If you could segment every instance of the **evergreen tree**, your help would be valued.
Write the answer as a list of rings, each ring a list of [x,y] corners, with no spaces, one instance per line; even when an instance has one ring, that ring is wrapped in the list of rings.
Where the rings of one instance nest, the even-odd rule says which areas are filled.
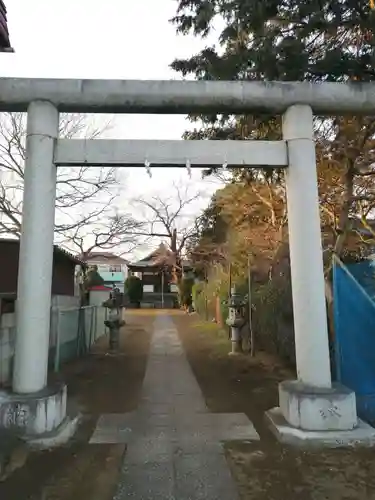
[[[184,77],[192,76],[200,80],[235,80],[335,82],[351,82],[355,86],[375,79],[375,12],[367,0],[177,0],[177,15],[171,20],[180,34],[193,33],[203,39],[216,31],[218,42],[187,59],[175,60],[170,66]],[[375,202],[374,178],[375,174],[375,117],[317,117],[315,125],[319,183],[323,226],[330,229],[333,237],[329,246],[339,256],[344,251],[351,218],[361,216],[364,223],[374,214]],[[280,117],[259,115],[247,116],[213,115],[207,116],[190,116],[197,125],[195,131],[184,134],[187,139],[279,139],[281,135]],[[263,198],[266,205],[278,198],[283,189],[282,175],[279,171],[238,169],[232,172],[232,181],[249,183],[261,194],[264,186],[269,189],[270,199]],[[371,232],[370,242],[375,241],[375,232]]]
[[[224,21],[224,26],[219,35],[219,47],[208,47],[190,59],[173,61],[172,67],[184,75],[194,74],[198,79],[212,80],[271,80],[346,81],[350,80],[371,81],[375,75],[374,37],[375,19],[375,12],[366,0],[178,0],[177,14],[172,20],[179,33],[193,32],[197,36],[205,37],[218,25]]]
[[[172,62],[171,67],[184,76],[191,76],[203,80],[310,81],[314,82],[331,81],[342,82],[353,81],[360,82],[371,81],[375,75],[375,12],[365,0],[178,0],[177,15],[171,20],[180,34],[192,33],[203,38],[214,32],[218,32],[218,43],[205,49],[188,59],[178,59]],[[216,116],[191,116],[192,120],[203,125],[192,133],[187,133],[185,138],[194,139],[207,138],[216,139],[280,139],[280,122],[278,118],[267,116]]]

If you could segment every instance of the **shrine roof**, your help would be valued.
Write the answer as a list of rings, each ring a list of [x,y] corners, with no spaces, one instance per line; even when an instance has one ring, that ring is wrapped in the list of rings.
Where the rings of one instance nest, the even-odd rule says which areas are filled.
[[[159,247],[143,258],[138,261],[133,263],[129,263],[129,267],[136,267],[140,268],[169,266],[173,264],[174,258],[174,254],[164,243],[160,243]]]

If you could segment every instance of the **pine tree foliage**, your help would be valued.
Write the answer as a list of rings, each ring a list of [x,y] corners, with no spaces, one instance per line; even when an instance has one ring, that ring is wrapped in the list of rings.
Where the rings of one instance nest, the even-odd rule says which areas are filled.
[[[219,35],[219,47],[207,47],[198,54],[188,59],[174,61],[171,66],[185,76],[193,74],[197,79],[212,80],[271,80],[346,81],[350,80],[371,81],[375,75],[374,33],[375,23],[375,10],[370,9],[369,2],[362,0],[179,0],[177,14],[172,20],[178,31],[185,34],[191,32],[198,36],[204,37],[211,33],[217,25],[225,24]]]

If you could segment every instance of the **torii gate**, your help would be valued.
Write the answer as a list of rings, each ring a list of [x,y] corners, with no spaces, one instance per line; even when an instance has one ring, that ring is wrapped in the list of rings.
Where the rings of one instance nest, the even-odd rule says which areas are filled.
[[[315,151],[313,135],[313,112],[322,115],[346,114],[375,114],[375,84],[244,82],[80,80],[24,79],[2,78],[0,82],[0,111],[20,111],[28,113],[22,232],[20,250],[18,287],[17,325],[13,390],[19,399],[37,397],[39,393],[57,394],[46,389],[47,377],[56,179],[56,167],[65,166],[178,166],[191,168],[223,165],[249,168],[260,167],[282,167],[286,169],[287,202],[297,369],[298,381],[280,383],[280,407],[269,411],[268,415],[273,431],[282,439],[288,441],[313,439],[337,443],[338,436],[342,444],[375,438],[373,429],[357,419],[355,394],[348,389],[332,385],[328,341]],[[254,141],[148,141],[59,139],[59,112],[92,113],[191,113],[226,112],[238,114],[260,112],[283,114],[283,140],[275,142]],[[38,433],[56,427],[65,417],[65,394],[58,416],[53,409],[45,421],[53,422],[48,428],[40,424]]]

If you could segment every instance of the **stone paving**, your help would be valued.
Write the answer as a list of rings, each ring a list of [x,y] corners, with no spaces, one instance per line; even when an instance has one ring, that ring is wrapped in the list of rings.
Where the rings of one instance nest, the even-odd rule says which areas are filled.
[[[208,411],[199,386],[192,372],[172,321],[168,316],[161,314],[156,317],[147,368],[143,385],[142,397],[137,411],[127,414],[107,414],[100,417],[95,431],[91,439],[90,443],[127,443],[127,450],[120,476],[120,480],[114,500],[121,500],[131,498],[141,500],[238,500],[237,489],[226,462],[222,442],[236,440],[246,441],[259,440],[258,434],[245,414],[213,414]]]

